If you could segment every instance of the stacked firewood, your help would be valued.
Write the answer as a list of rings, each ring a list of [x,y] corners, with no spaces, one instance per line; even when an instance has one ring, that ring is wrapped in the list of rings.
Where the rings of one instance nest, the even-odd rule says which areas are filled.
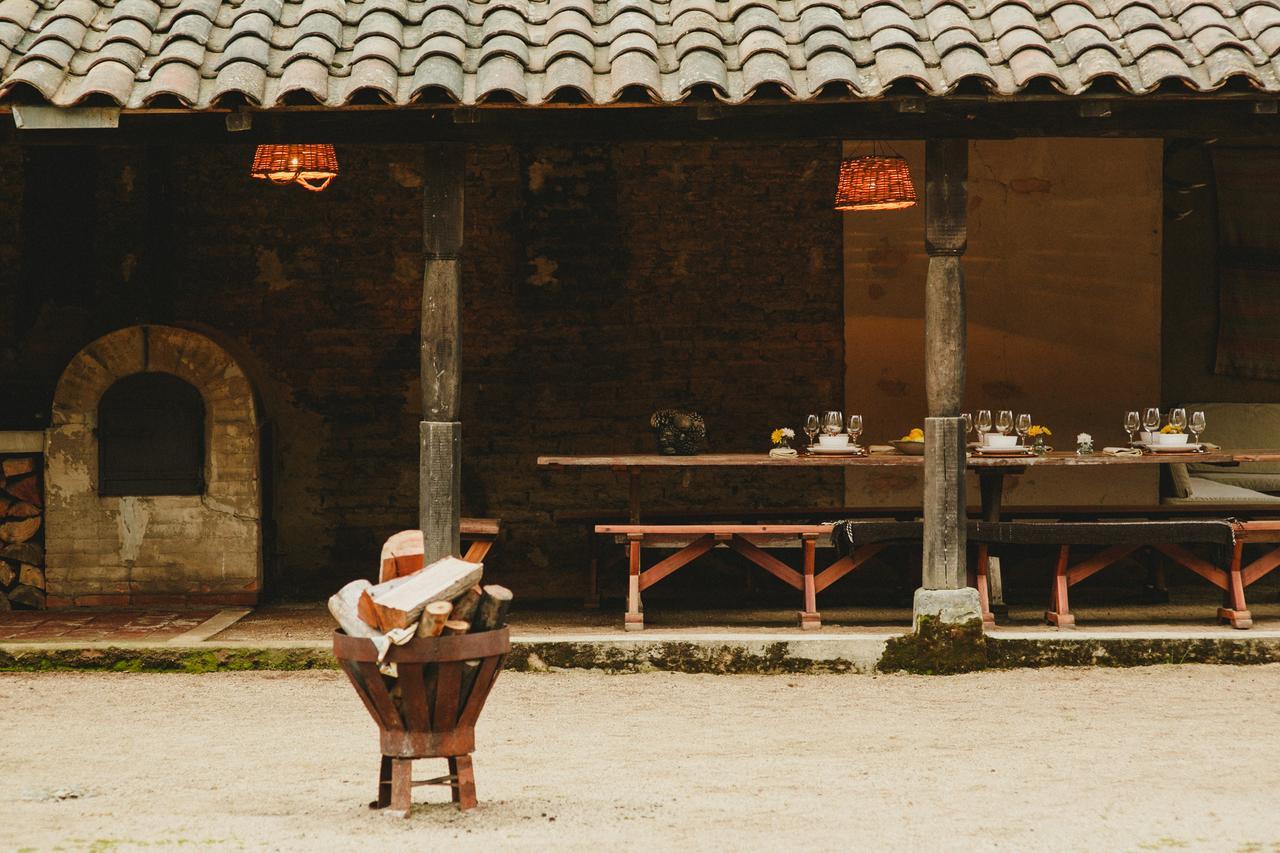
[[[40,482],[39,457],[31,454],[5,456],[0,461],[0,611],[13,608],[40,609],[45,606],[44,550],[41,545],[43,517],[43,496]]]
[[[400,644],[414,637],[430,637],[486,631],[504,627],[512,592],[498,585],[480,585],[484,564],[449,557],[413,572],[375,584],[360,579],[345,586],[329,600],[330,611],[346,634],[373,639],[389,638],[392,643]]]

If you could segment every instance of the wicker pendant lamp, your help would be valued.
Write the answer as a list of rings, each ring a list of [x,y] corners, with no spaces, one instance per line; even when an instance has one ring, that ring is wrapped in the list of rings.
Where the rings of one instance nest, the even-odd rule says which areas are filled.
[[[917,200],[907,161],[892,150],[873,143],[871,153],[847,158],[841,162],[834,208],[840,211],[892,210],[914,206]]]
[[[338,173],[338,164],[334,147],[329,144],[264,144],[257,147],[251,169],[252,177],[271,181],[276,184],[296,183],[309,191],[318,192],[324,190]]]

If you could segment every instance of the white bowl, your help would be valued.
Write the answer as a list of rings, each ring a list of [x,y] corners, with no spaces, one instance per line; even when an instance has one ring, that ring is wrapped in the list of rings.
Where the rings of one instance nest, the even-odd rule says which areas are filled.
[[[823,434],[818,437],[820,446],[834,448],[847,447],[850,442],[850,436],[846,433],[840,433],[836,435],[829,435]]]
[[[996,432],[983,433],[983,445],[988,447],[997,448],[1012,448],[1017,446],[1018,436],[1014,435],[1006,436]]]
[[[1187,445],[1189,437],[1186,433],[1171,433],[1167,434],[1158,432],[1151,435],[1151,443],[1164,446],[1179,445]]]

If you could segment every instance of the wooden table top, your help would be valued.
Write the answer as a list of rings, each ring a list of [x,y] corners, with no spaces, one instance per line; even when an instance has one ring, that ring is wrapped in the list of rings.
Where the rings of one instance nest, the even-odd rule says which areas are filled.
[[[778,468],[886,466],[920,466],[924,461],[922,456],[910,456],[894,452],[872,454],[868,456],[801,455],[793,458],[775,458],[763,453],[725,453],[676,456],[657,454],[539,456],[536,464],[541,467],[636,469],[661,469],[734,467],[741,468]],[[970,453],[966,464],[973,469],[1054,466],[1067,467],[1146,464],[1229,464],[1243,462],[1280,461],[1280,450],[1237,450],[1196,453],[1150,453],[1139,456],[1113,456],[1100,452],[1082,457],[1072,452],[1054,452],[1041,456],[985,457]]]

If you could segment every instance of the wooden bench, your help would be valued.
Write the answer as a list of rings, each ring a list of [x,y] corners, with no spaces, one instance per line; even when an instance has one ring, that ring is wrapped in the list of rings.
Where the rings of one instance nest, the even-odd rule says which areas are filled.
[[[1271,549],[1247,565],[1242,565],[1244,547],[1251,543],[1280,543],[1280,521],[1241,521],[1236,523],[1237,534],[1228,571],[1228,584],[1224,591],[1224,606],[1218,610],[1219,621],[1226,622],[1239,629],[1246,629],[1252,627],[1252,617],[1245,600],[1245,589],[1268,574],[1280,564],[1280,546]]]
[[[1230,570],[1223,569],[1191,552],[1186,546],[1194,544],[1208,544],[1234,551],[1238,541],[1240,523],[1228,520],[1181,519],[1177,520],[1111,521],[1057,521],[969,522],[969,538],[981,548],[975,571],[984,624],[994,625],[982,580],[989,545],[1051,545],[1059,548],[1046,621],[1060,627],[1072,627],[1076,620],[1069,607],[1069,588],[1144,548],[1150,547],[1219,587],[1232,600]],[[1072,565],[1070,559],[1072,546],[1100,546],[1104,549]],[[1240,586],[1239,607],[1243,611],[1243,590]],[[1237,628],[1249,626],[1232,621]]]
[[[417,571],[423,567],[425,548],[422,530],[405,530],[392,535],[383,545],[380,560],[379,583]],[[472,562],[482,562],[500,535],[501,524],[498,519],[462,518],[460,522],[460,538],[469,544],[462,558]]]
[[[831,525],[770,523],[766,524],[599,524],[594,529],[596,533],[613,537],[626,546],[629,582],[624,628],[637,631],[644,627],[641,593],[718,546],[729,548],[802,593],[802,609],[797,613],[800,627],[807,630],[821,627],[821,617],[816,606],[816,596],[837,581],[860,568],[890,543],[874,543],[841,556],[820,572],[816,570],[816,548],[830,546]],[[802,568],[799,572],[768,553],[766,548],[799,547],[803,549]],[[674,553],[645,570],[642,564],[642,547],[677,549]]]

